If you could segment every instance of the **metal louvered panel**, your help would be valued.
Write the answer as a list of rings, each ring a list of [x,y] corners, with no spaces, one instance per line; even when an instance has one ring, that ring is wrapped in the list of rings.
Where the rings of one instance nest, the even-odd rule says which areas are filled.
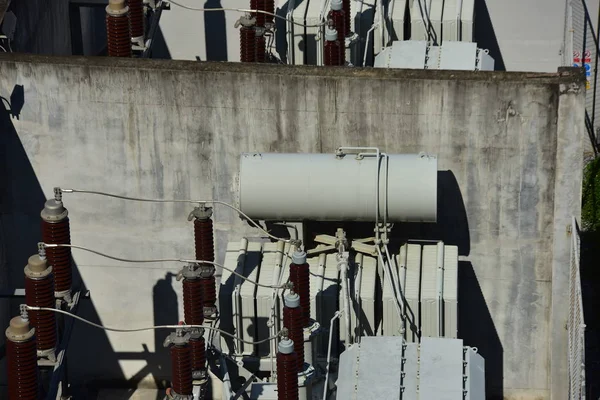
[[[457,338],[458,332],[458,246],[445,246],[444,255],[444,290],[443,294],[444,314],[444,337],[451,338]]]
[[[437,327],[439,318],[438,312],[437,275],[437,245],[424,245],[422,253],[421,288],[420,305],[420,320],[422,336],[436,337],[439,336]]]
[[[420,299],[421,273],[421,246],[417,244],[409,244],[407,248],[406,279],[406,292],[405,296],[407,301],[407,307],[409,307],[412,312],[407,312],[409,318],[414,318],[414,322],[418,327],[420,319],[420,309],[419,305]],[[406,336],[407,341],[412,342],[417,342],[418,340],[416,333],[409,329],[407,329]]]

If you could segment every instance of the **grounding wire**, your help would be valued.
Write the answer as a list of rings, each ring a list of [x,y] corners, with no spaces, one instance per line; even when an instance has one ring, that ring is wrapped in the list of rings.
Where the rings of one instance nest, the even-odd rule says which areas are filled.
[[[437,46],[437,34],[431,22],[431,20],[426,5],[424,6],[423,7],[422,0],[417,0],[419,6],[421,17],[425,26],[426,26],[427,31],[428,39],[430,42],[433,36],[433,44]],[[425,12],[424,10],[425,7]]]
[[[279,334],[254,342],[244,340],[230,333],[218,328],[202,325],[161,325],[148,327],[124,329],[120,328],[111,328],[92,322],[74,314],[63,310],[53,308],[45,307],[26,306],[27,310],[40,311],[50,311],[66,315],[81,321],[91,326],[108,331],[126,333],[137,332],[161,329],[171,329],[194,328],[206,329],[218,332],[222,334],[252,345],[261,344],[278,338]]]
[[[325,23],[315,24],[310,25],[299,23],[276,14],[266,11],[262,10],[258,10],[235,8],[199,8],[193,7],[179,3],[175,1],[169,0],[169,4],[170,3],[185,9],[195,11],[233,11],[251,13],[259,13],[275,17],[300,26],[307,27],[320,27],[325,25]]]
[[[200,200],[186,199],[182,200],[178,199],[159,199],[141,198],[125,196],[104,192],[79,189],[71,189],[55,188],[60,190],[63,193],[79,193],[100,195],[120,199],[133,201],[159,203],[177,203],[200,204],[217,204],[225,206],[237,212],[237,213],[270,238],[274,240],[292,244],[297,244],[297,241],[274,236],[260,226],[260,224],[251,218],[240,209],[228,203],[217,200]]]
[[[241,274],[216,262],[211,261],[187,259],[172,258],[156,259],[146,259],[142,260],[130,259],[126,259],[113,256],[82,246],[67,244],[49,244],[40,242],[45,248],[54,247],[67,247],[87,251],[101,256],[107,258],[122,262],[141,263],[155,263],[170,262],[193,263],[197,263],[210,264],[221,268],[228,271],[244,280],[257,286],[275,289],[280,289],[285,286],[277,286],[261,284],[244,276]]]

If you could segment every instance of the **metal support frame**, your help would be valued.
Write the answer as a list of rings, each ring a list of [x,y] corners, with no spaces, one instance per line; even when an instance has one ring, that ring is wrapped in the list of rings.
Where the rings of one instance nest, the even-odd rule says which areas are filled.
[[[163,10],[169,10],[170,8],[169,3],[163,0],[158,0],[152,14],[150,25],[148,32],[147,39],[145,43],[145,48],[142,53],[141,58],[151,58],[153,44],[157,29],[158,29],[160,20]]]
[[[67,379],[67,359],[66,355],[74,323],[74,318],[70,318],[65,320],[63,332],[59,345],[57,348],[57,358],[54,367],[48,391],[46,396],[46,400],[53,400],[62,399],[63,394],[68,384]],[[73,297],[72,302],[68,311],[76,315],[81,297],[82,291],[75,291]],[[83,295],[85,297],[89,296],[89,292]]]

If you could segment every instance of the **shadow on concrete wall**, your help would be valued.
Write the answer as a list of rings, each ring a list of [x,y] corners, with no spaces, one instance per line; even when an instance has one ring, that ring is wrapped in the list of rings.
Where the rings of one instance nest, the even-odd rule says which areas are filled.
[[[437,193],[438,197],[437,206],[437,223],[406,223],[396,224],[393,231],[394,238],[404,241],[411,239],[432,240],[441,240],[447,245],[458,245],[459,255],[466,256],[470,254],[470,236],[466,210],[460,189],[455,176],[452,171],[438,171],[438,184]]]
[[[485,360],[486,400],[503,400],[503,348],[477,278],[470,262],[459,262],[459,298],[458,303],[459,315],[458,322],[459,338],[464,339],[464,345],[478,348],[478,352]]]
[[[43,208],[46,198],[11,119],[10,113],[3,103],[0,107],[0,178],[0,215],[2,248],[4,253],[3,280],[6,289],[24,288],[23,269],[29,256],[37,253],[37,244],[41,239],[41,227],[40,212]],[[74,365],[90,362],[90,357],[93,353],[94,362],[99,364],[113,375],[123,375],[116,356],[105,332],[82,324],[76,324],[68,352],[69,364]],[[93,300],[82,299],[78,313],[83,317],[97,323],[101,322],[93,304]],[[73,277],[74,289],[87,290],[75,262],[73,268]],[[74,381],[74,394],[78,394],[84,398],[91,398],[84,388],[77,387],[83,382]],[[14,299],[11,303],[10,316],[18,315],[18,306],[24,299]],[[68,370],[73,377],[77,377],[77,368],[72,367]],[[90,354],[90,346],[94,348]]]
[[[495,71],[505,71],[506,69],[502,54],[487,6],[486,1],[488,0],[475,0],[474,36],[474,40],[477,44],[479,48],[488,49],[490,55],[495,61]]]

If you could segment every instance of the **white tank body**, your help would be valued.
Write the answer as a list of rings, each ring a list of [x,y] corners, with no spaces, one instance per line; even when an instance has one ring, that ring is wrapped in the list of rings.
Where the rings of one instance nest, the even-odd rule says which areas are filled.
[[[356,155],[350,154],[340,157],[330,154],[243,153],[240,160],[239,197],[241,210],[253,219],[296,221],[308,220],[325,221],[376,221],[377,183],[379,179],[379,222],[383,222],[387,210],[387,222],[435,222],[437,211],[437,157],[423,154],[404,154],[381,157],[379,168],[376,156],[368,156],[358,159]]]

